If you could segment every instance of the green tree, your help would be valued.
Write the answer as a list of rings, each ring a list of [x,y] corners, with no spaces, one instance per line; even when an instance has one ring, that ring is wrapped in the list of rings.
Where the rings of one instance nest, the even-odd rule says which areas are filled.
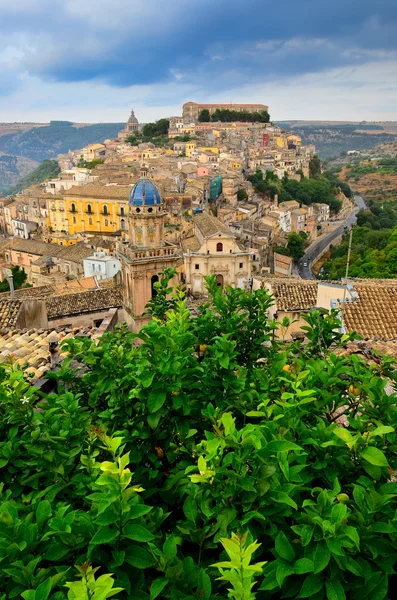
[[[237,200],[240,201],[244,201],[248,199],[248,195],[247,191],[243,188],[240,188],[237,193]]]
[[[211,118],[210,113],[208,109],[204,109],[200,111],[199,118],[198,117],[199,122],[210,122],[211,120]]]
[[[293,232],[288,235],[288,242],[287,246],[290,256],[295,260],[299,260],[305,253],[305,242],[304,238],[297,233]]]
[[[13,279],[13,283],[15,291],[16,290],[22,287],[25,283],[27,278],[27,274],[23,268],[21,269],[18,265],[11,267],[11,272]],[[7,277],[0,282],[0,292],[6,292],[10,290],[9,283]]]
[[[317,155],[314,155],[312,159],[310,160],[309,165],[309,177],[313,178],[317,178],[320,177],[321,173],[321,161]]]

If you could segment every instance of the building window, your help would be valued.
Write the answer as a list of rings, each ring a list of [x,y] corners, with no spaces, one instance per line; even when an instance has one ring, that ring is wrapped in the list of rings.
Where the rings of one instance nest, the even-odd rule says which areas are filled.
[[[121,229],[124,230],[126,229],[125,222],[125,220],[123,219],[121,219]]]
[[[104,219],[106,220],[104,221],[106,228],[108,225],[108,219]]]
[[[74,203],[72,203],[71,208],[71,210],[73,213],[76,212],[76,207]]]
[[[76,217],[73,217],[73,223],[76,224]]]
[[[92,208],[91,204],[88,204],[87,207],[87,212],[90,214],[92,214]]]
[[[93,262],[92,266],[92,270],[95,271],[95,265]]]
[[[56,204],[52,203],[52,210],[55,210],[55,205]]]
[[[239,263],[239,268],[242,269],[243,267],[243,263]]]
[[[198,270],[199,270],[199,264],[195,264],[195,269]]]
[[[92,218],[89,218],[89,225],[92,225]]]
[[[123,216],[125,215],[124,209],[123,205],[121,208],[120,206],[120,215]]]
[[[107,205],[104,205],[103,208],[103,213],[104,215],[108,215],[108,209]]]
[[[218,242],[216,246],[216,251],[218,252],[222,252],[223,250],[223,244],[220,242]]]

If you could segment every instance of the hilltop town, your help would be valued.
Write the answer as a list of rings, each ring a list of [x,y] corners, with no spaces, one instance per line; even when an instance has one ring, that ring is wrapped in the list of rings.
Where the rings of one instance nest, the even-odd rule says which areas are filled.
[[[2,356],[10,352],[9,331],[25,331],[26,342],[36,347],[26,332],[41,330],[40,342],[45,344],[46,336],[63,329],[68,336],[83,331],[98,336],[116,323],[124,322],[136,332],[150,319],[144,308],[157,292],[156,284],[165,268],[173,268],[173,284],[184,286],[193,310],[207,295],[205,277],[215,275],[218,286],[251,289],[268,288],[276,300],[272,314],[281,321],[286,316],[291,318],[288,335],[299,334],[301,325],[299,314],[311,308],[336,306],[343,294],[341,284],[336,283],[332,292],[325,293],[320,283],[302,280],[299,260],[315,244],[334,231],[336,236],[344,220],[355,208],[349,186],[323,171],[314,146],[305,146],[299,137],[271,123],[267,106],[262,104],[214,105],[189,102],[183,105],[181,114],[142,127],[133,111],[117,137],[57,156],[59,175],[0,201],[1,261],[1,327],[4,333]],[[47,351],[31,354],[21,349],[21,357],[28,358],[36,377],[41,376],[49,368]],[[373,337],[377,325],[373,321],[368,326],[361,324],[361,333]],[[354,312],[350,326],[355,328],[361,321]],[[372,310],[371,286],[365,311]],[[355,299],[358,287],[348,292],[349,299]]]

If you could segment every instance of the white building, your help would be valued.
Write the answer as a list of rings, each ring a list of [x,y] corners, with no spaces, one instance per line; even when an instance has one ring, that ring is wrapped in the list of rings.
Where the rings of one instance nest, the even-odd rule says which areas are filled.
[[[37,230],[37,223],[29,221],[24,221],[20,219],[12,219],[12,234],[17,237],[24,239],[30,239],[30,232]]]
[[[322,203],[314,203],[313,206],[318,222],[324,222],[329,220],[330,216],[330,208],[328,204]]]
[[[60,173],[59,177],[51,180],[48,180],[45,185],[45,191],[48,193],[58,193],[64,190],[68,190],[74,186],[83,185],[90,183],[90,170],[85,168],[76,168],[72,169],[66,170]]]
[[[98,251],[93,253],[95,254],[83,259],[84,267],[84,276],[89,277],[94,276],[98,280],[107,279],[112,277],[118,273],[121,269],[121,263],[117,258],[108,255],[102,251]]]

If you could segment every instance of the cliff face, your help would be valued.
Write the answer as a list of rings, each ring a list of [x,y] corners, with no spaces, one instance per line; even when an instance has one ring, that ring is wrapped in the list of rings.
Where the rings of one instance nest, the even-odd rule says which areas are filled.
[[[33,171],[38,166],[38,162],[24,157],[6,154],[0,152],[0,194],[5,190],[14,186],[18,183],[21,177]]]

